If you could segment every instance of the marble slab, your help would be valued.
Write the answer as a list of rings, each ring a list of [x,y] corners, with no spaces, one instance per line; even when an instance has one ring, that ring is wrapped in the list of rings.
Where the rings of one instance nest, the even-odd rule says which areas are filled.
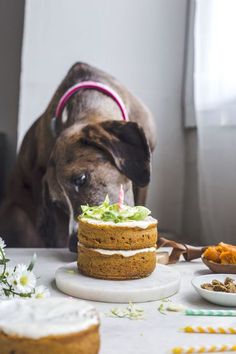
[[[87,277],[78,272],[76,261],[63,267],[58,268],[55,274],[55,279],[57,287],[59,290],[68,295],[83,299],[104,302],[118,303],[137,302],[145,302],[163,299],[171,296],[178,292],[181,278],[180,273],[172,268],[162,264],[158,264],[154,272],[148,277],[142,279],[119,281],[107,280],[103,280]]]

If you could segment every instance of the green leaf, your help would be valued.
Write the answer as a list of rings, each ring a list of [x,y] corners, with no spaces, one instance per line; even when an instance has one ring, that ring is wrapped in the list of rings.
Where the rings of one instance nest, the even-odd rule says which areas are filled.
[[[7,263],[8,261],[9,263],[9,259],[4,259],[6,258],[0,260],[0,265],[3,265]]]
[[[125,205],[120,209],[118,203],[110,204],[108,194],[104,201],[101,205],[92,207],[87,205],[81,205],[82,213],[79,218],[87,218],[91,219],[107,221],[111,221],[116,223],[128,221],[135,221],[144,220],[152,212],[147,208],[142,206],[138,206],[132,207]]]
[[[110,196],[106,195],[105,199],[102,205],[104,206],[102,207],[109,207],[110,203],[109,197]]]
[[[37,257],[37,256],[34,252],[34,254],[30,263],[27,269],[28,271],[32,271],[34,267]]]

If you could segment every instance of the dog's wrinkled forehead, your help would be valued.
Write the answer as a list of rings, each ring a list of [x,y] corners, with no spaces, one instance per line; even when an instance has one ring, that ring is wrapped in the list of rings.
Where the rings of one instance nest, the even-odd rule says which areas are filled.
[[[96,148],[92,146],[84,144],[82,140],[81,134],[79,131],[76,131],[64,134],[57,141],[55,149],[55,153],[56,161],[64,165],[69,165],[79,160],[81,165],[85,162],[88,164],[91,163],[95,164],[100,163],[106,160],[106,157],[103,151]]]
[[[87,145],[82,142],[82,138],[80,130],[73,127],[70,131],[66,132],[57,139],[50,161],[51,166],[53,165],[63,174],[68,172],[72,173],[76,171],[93,170],[97,166],[102,164],[108,161],[108,156],[102,150],[97,148],[93,146]]]
[[[64,158],[63,164],[69,168],[69,167],[73,168],[86,169],[91,169],[97,168],[95,167],[104,163],[108,160],[104,152],[90,146],[85,146],[82,144],[78,142],[78,144],[72,144],[68,146],[67,147]]]
[[[109,121],[103,121],[103,122],[88,124],[87,125],[77,124],[65,130],[56,141],[53,155],[56,162],[57,168],[62,168],[66,165],[75,165],[77,169],[80,165],[83,168],[93,165],[97,166],[105,160],[108,161],[123,174],[139,186],[144,186],[148,184],[150,179],[150,150],[143,129],[133,122]]]

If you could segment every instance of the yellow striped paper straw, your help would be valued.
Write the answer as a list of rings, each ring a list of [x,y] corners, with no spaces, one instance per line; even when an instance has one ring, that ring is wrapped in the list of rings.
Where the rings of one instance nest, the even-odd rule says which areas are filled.
[[[209,327],[196,326],[196,327],[191,326],[187,326],[183,328],[183,331],[187,333],[203,333],[220,334],[236,334],[236,328],[230,327],[213,327],[209,326]]]
[[[232,345],[228,344],[229,345],[219,345],[199,346],[192,346],[188,347],[182,346],[184,347],[176,347],[172,349],[172,354],[182,354],[201,353],[205,353],[224,352],[228,351],[233,352],[235,352],[236,350],[236,344]]]

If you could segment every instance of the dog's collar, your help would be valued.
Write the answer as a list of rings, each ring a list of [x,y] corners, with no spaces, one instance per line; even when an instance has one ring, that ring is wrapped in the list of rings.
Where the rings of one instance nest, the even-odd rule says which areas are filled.
[[[83,89],[94,89],[100,91],[110,97],[116,102],[120,109],[122,114],[122,117],[124,121],[128,121],[128,114],[124,103],[120,96],[113,89],[106,85],[102,83],[93,81],[84,81],[74,85],[67,90],[60,99],[58,104],[56,108],[55,117],[55,118],[59,118],[63,111],[67,103],[72,96],[80,90]]]

